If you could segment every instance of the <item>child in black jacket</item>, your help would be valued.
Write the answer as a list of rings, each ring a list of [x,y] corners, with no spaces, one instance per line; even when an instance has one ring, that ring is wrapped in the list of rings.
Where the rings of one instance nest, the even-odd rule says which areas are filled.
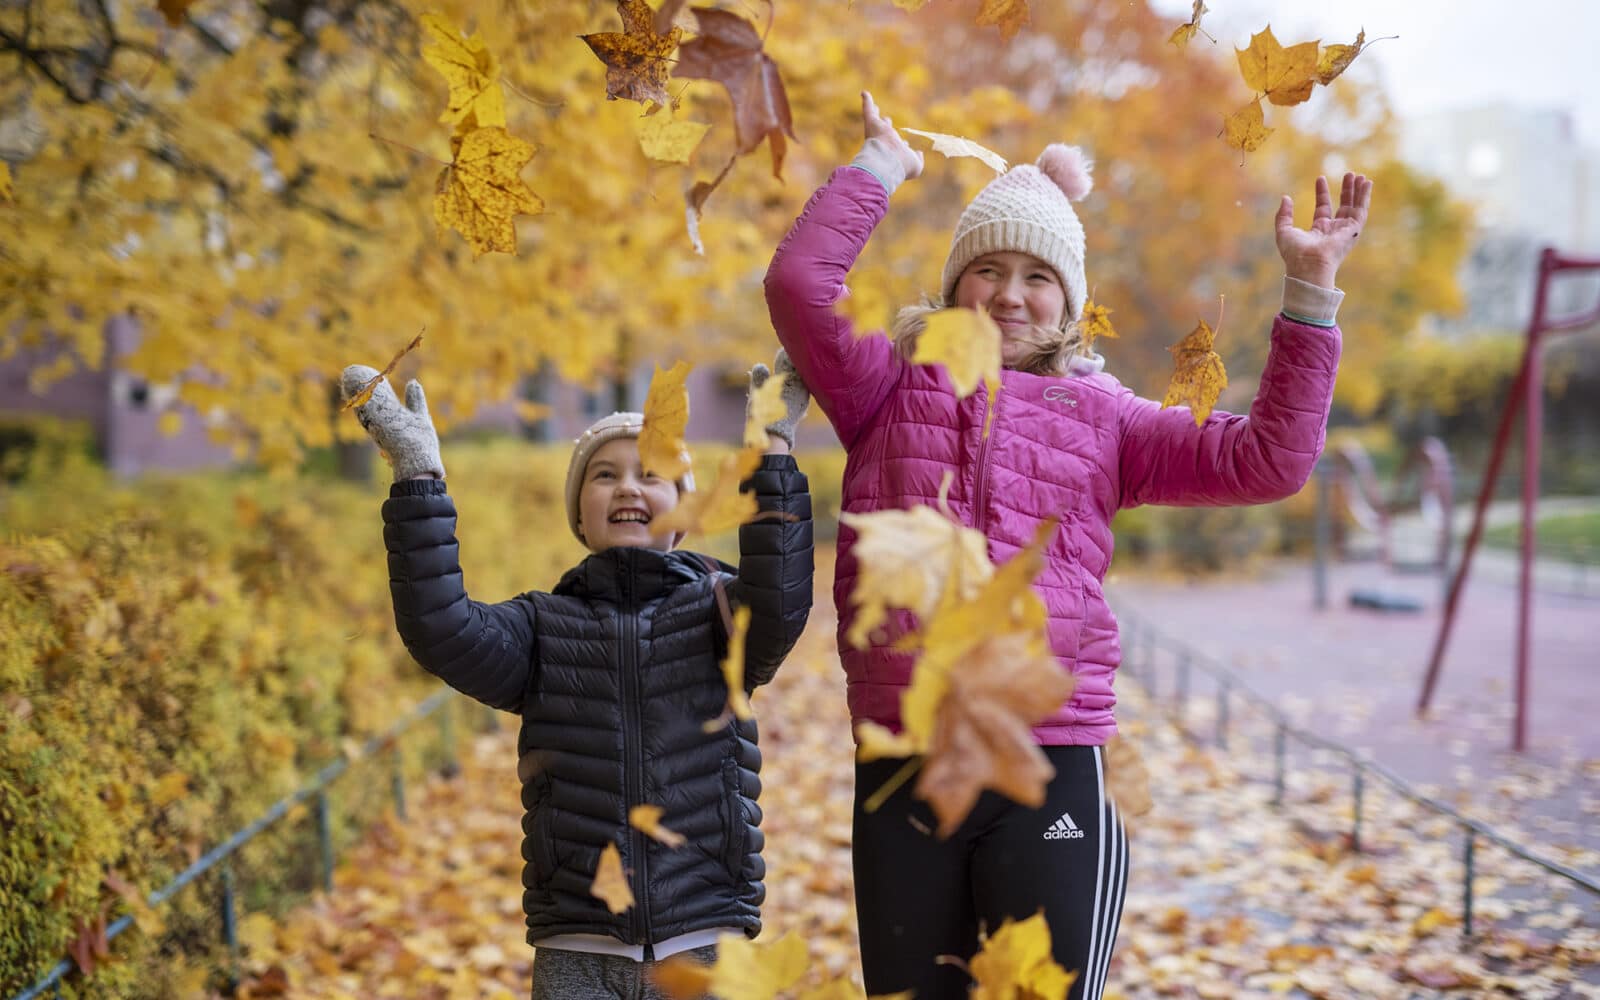
[[[592,425],[576,442],[565,488],[569,526],[593,554],[567,573],[550,593],[531,591],[494,605],[468,598],[458,560],[454,511],[421,385],[410,382],[403,405],[384,380],[356,413],[392,465],[396,480],[382,511],[397,629],[415,660],[455,689],[521,717],[518,770],[523,800],[524,907],[530,943],[536,946],[533,997],[573,999],[656,996],[648,975],[651,963],[683,952],[709,964],[719,933],[758,934],[764,894],[756,723],[734,719],[708,733],[704,723],[720,716],[729,697],[719,664],[726,650],[729,606],[751,610],[744,666],[747,691],[770,680],[803,629],[811,605],[813,560],[810,500],[806,479],[788,453],[809,396],[780,353],[788,415],[768,428],[770,446],[750,481],[761,513],[740,529],[740,569],[673,548],[682,539],[652,529],[650,523],[673,508],[693,481],[668,482],[641,467],[637,442],[642,416],[616,413]],[[618,915],[590,891],[603,849],[617,846],[636,903]],[[671,849],[629,824],[629,810],[642,804],[662,807],[661,825],[688,839]],[[347,396],[378,374],[371,367],[350,366],[342,378]],[[753,387],[768,376],[760,364],[752,374]]]

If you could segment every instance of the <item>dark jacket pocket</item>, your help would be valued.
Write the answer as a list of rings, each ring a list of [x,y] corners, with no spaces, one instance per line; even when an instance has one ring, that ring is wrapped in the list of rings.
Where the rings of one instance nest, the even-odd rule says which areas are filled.
[[[741,880],[745,868],[748,827],[741,788],[740,769],[735,757],[724,757],[722,764],[724,822],[723,862],[731,877],[736,881]]]
[[[526,834],[529,841],[528,860],[532,869],[533,881],[536,886],[546,886],[553,876],[557,865],[554,844],[554,806],[548,776],[541,775],[533,779],[534,798],[529,813]]]

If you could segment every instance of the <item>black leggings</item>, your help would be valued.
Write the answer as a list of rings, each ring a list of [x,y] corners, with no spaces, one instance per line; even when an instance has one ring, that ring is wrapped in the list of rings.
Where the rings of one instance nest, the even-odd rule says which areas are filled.
[[[1126,889],[1128,858],[1125,830],[1113,804],[1105,797],[1100,747],[1043,747],[1056,772],[1041,808],[1032,810],[992,792],[984,792],[969,817],[947,841],[938,839],[931,809],[912,794],[914,780],[905,784],[874,813],[866,813],[862,804],[901,767],[903,760],[883,760],[857,765],[853,854],[856,903],[866,991],[870,996],[912,989],[917,1000],[965,999],[972,979],[958,967],[935,962],[943,954],[967,960],[979,949],[979,928],[992,933],[1007,918],[1023,920],[1043,909],[1050,929],[1055,960],[1067,971],[1077,973],[1070,1000],[1099,1000],[1103,992]]]

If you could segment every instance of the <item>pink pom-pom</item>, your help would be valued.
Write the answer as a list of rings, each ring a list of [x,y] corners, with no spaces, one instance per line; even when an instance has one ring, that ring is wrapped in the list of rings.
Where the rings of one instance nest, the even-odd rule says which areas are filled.
[[[1091,173],[1092,163],[1080,148],[1059,143],[1051,143],[1037,159],[1037,167],[1059,187],[1070,201],[1082,200],[1092,189],[1093,183]]]

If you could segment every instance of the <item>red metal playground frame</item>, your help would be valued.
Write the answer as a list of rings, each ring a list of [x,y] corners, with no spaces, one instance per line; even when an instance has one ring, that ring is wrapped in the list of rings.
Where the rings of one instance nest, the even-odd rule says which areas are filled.
[[[1568,257],[1546,246],[1540,255],[1533,311],[1527,330],[1521,366],[1507,398],[1476,504],[1473,521],[1450,589],[1417,707],[1418,716],[1427,712],[1461,595],[1484,524],[1486,510],[1508,446],[1511,427],[1520,407],[1523,412],[1523,465],[1517,637],[1515,675],[1515,712],[1512,745],[1517,752],[1525,750],[1531,638],[1531,590],[1535,540],[1535,516],[1539,490],[1542,428],[1542,347],[1546,335],[1573,332],[1600,322],[1600,302],[1584,313],[1555,319],[1547,316],[1548,290],[1557,274],[1600,272],[1600,259]]]

